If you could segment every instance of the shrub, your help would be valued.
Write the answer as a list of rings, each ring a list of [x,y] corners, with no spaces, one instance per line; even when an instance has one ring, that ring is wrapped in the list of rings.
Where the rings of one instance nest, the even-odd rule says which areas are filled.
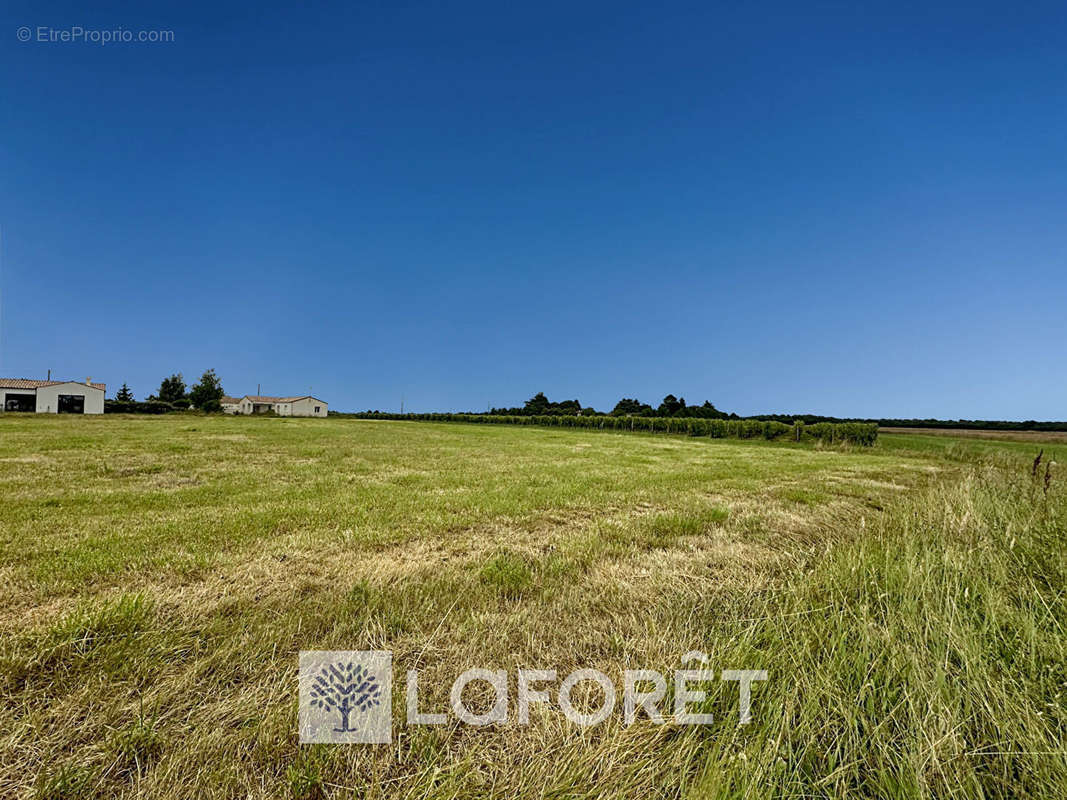
[[[157,400],[124,402],[117,400],[105,400],[105,413],[161,414],[176,410],[174,405]]]

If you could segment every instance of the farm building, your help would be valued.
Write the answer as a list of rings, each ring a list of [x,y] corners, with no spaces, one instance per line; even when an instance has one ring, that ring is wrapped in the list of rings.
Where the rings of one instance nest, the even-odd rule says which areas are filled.
[[[238,407],[241,401],[240,399],[227,396],[225,396],[220,399],[220,404],[223,412],[233,414],[238,413]]]
[[[274,414],[282,416],[326,417],[328,409],[327,403],[311,396],[296,396],[284,397],[262,396],[246,396],[238,400],[223,398],[223,410],[233,414]]]
[[[90,377],[83,382],[0,378],[0,411],[13,412],[104,414],[105,384],[92,382]]]

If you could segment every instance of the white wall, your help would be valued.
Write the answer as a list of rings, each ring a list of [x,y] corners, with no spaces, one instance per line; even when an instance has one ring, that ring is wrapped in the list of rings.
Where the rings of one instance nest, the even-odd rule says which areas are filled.
[[[294,401],[290,404],[292,416],[327,417],[328,407],[326,403],[320,400],[313,398],[305,398]]]
[[[84,395],[84,414],[103,414],[105,391],[88,385],[74,382],[68,382],[49,386],[40,387],[36,389],[36,412],[41,413],[58,413],[58,398],[59,394],[70,395]]]
[[[294,401],[281,402],[272,404],[274,412],[279,416],[327,417],[328,406],[325,402],[312,398],[305,398]],[[230,413],[253,414],[254,404],[243,397],[235,410]],[[314,410],[318,408],[318,413]]]

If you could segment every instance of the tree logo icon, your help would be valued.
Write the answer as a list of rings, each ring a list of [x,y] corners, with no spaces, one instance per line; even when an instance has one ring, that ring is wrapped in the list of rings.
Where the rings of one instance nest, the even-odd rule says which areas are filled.
[[[330,712],[336,711],[340,716],[341,728],[334,728],[334,732],[345,733],[357,730],[349,726],[350,714],[354,711],[362,712],[380,704],[381,687],[376,678],[361,665],[351,661],[344,663],[323,665],[311,688],[311,706]]]
[[[299,683],[299,718],[301,743],[387,743],[391,741],[392,718],[391,713],[392,653],[388,651],[301,651],[300,656]]]

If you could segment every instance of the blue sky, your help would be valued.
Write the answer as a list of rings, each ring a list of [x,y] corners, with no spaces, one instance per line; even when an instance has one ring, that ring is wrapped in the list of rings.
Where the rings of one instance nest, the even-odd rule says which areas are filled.
[[[145,396],[172,370],[191,378],[214,366],[229,393],[314,393],[341,410],[442,410],[518,404],[537,391],[606,409],[623,395],[653,403],[669,392],[743,414],[778,411],[868,416],[1067,419],[1067,5],[1051,4],[572,4],[281,4],[8,2],[0,12],[0,375],[90,376]],[[172,44],[19,42],[18,27],[174,30]]]

